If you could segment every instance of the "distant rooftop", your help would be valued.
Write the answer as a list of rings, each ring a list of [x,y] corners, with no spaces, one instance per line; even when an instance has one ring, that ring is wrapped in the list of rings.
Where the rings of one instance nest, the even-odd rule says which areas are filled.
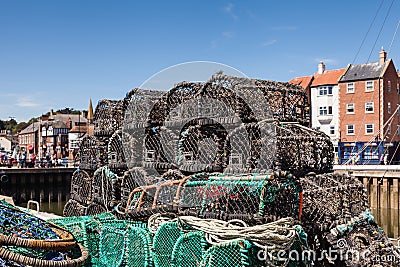
[[[323,85],[331,85],[338,84],[339,78],[342,76],[346,69],[344,68],[342,69],[330,70],[326,70],[321,74],[316,73],[314,76],[314,79],[311,85],[313,87]]]
[[[305,89],[310,85],[313,78],[313,76],[305,76],[301,77],[298,77],[291,80],[288,82],[294,84],[299,85],[304,89]]]
[[[390,62],[392,60],[388,60],[383,64],[378,63],[380,62],[376,62],[361,64],[350,65],[350,66],[347,71],[342,77],[339,82],[347,82],[361,80],[376,79],[382,76],[383,72],[383,71]]]

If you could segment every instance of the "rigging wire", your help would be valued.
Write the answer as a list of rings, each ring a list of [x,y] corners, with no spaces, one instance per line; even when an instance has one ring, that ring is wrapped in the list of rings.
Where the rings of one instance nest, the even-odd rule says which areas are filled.
[[[394,0],[392,0],[392,1],[387,12],[381,27],[376,39],[375,40],[374,45],[373,45],[368,58],[367,63],[368,63],[372,54],[376,44],[379,38],[384,26],[386,21],[388,17],[394,2]]]
[[[395,31],[393,37],[388,51],[387,54],[388,55],[390,54],[392,46],[396,36],[400,23],[400,20],[399,20]]]
[[[363,46],[368,35],[373,25],[380,10],[385,0],[382,0],[380,4],[378,9],[377,10],[373,19],[372,22],[371,22],[367,32],[366,33],[364,37],[356,54],[351,64],[354,64],[361,50],[362,46]]]

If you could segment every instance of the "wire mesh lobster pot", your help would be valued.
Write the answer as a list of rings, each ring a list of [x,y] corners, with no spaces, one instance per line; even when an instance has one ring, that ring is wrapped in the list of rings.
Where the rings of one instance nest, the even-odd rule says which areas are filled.
[[[369,207],[368,202],[368,197],[362,183],[357,179],[351,176],[335,174],[324,174],[320,175],[310,175],[300,179],[303,187],[303,214],[301,220],[304,228],[308,235],[308,241],[311,246],[319,247],[331,229],[341,224],[345,223],[353,217],[357,216]]]
[[[170,169],[178,169],[186,175],[202,172],[222,172],[226,171],[239,173],[243,170],[249,171],[268,170],[274,162],[273,157],[275,153],[273,151],[275,130],[272,121],[273,117],[266,103],[264,94],[251,79],[242,79],[217,74],[204,84],[183,82],[177,85],[168,92],[163,94],[151,91],[137,90],[131,99],[125,114],[123,133],[124,150],[129,168],[139,167],[158,172],[159,176]],[[246,148],[242,145],[243,140],[251,140],[245,144]],[[247,150],[247,156],[242,156],[243,150]],[[251,131],[247,124],[255,125]],[[242,127],[241,132],[234,129]]]
[[[91,201],[92,199],[92,185],[93,179],[89,174],[89,173],[83,170],[79,169],[77,169],[73,174],[71,180],[71,192],[70,190],[71,199],[76,201],[84,205],[88,205]]]
[[[116,187],[118,186],[118,179],[116,175],[107,167],[109,166],[103,166],[95,171],[93,178],[92,189],[92,200],[93,204],[97,204],[100,206],[104,207],[105,210],[112,209],[116,204],[118,199],[117,192],[119,192]],[[104,210],[97,208],[101,214]],[[97,213],[91,212],[90,216]]]
[[[94,172],[96,169],[107,164],[107,153],[106,144],[99,139],[95,136],[90,135],[86,135],[82,140],[79,149],[79,159],[80,163],[79,168],[85,170],[89,171],[89,170]]]
[[[104,136],[111,137],[114,133],[116,131],[122,127],[124,115],[124,100],[109,100],[106,99],[99,101],[95,109],[93,123],[94,121],[94,136]]]
[[[111,137],[108,143],[107,147],[108,165],[111,170],[115,172],[121,172],[126,171],[127,167],[123,151],[122,142],[122,132],[121,130],[117,130]]]
[[[346,255],[339,257],[332,257],[330,264],[333,266],[400,266],[400,250],[394,246],[385,233],[376,223],[369,210],[365,210],[358,215],[352,218],[345,223],[337,226],[331,229],[326,238],[328,246],[334,249],[338,255]]]
[[[322,173],[331,172],[333,168],[333,146],[328,136],[322,132],[305,127],[298,124],[282,124],[276,126],[277,134],[277,155],[276,164],[283,170],[289,171],[299,177],[303,176],[309,172]]]
[[[302,87],[293,84],[282,82],[271,81],[265,80],[255,80],[255,83],[260,89],[263,93],[265,97],[265,101],[267,101],[275,119],[281,122],[297,122],[302,125],[308,126],[310,120],[309,107],[308,99],[306,93]]]
[[[87,214],[87,206],[82,204],[79,202],[73,199],[69,199],[66,203],[63,209],[63,215],[64,217],[79,216],[83,216]]]
[[[284,217],[300,218],[301,214],[302,204],[302,190],[298,179],[291,175],[285,172],[276,172],[265,175],[253,175],[233,176],[219,175],[211,176],[206,180],[202,180],[198,181],[188,180],[185,184],[180,197],[179,212],[204,218],[213,218],[225,220],[240,219],[250,224],[256,224],[260,222],[272,221]]]
[[[125,211],[131,218],[140,219],[146,218],[151,215],[156,213],[160,213],[172,212],[177,213],[178,207],[178,202],[181,190],[187,179],[187,178],[176,180],[167,180],[153,185],[136,188],[136,189],[132,191],[129,197]]]

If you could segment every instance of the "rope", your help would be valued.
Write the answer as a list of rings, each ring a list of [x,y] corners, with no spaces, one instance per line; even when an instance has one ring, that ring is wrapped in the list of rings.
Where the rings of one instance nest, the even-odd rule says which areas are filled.
[[[191,216],[181,216],[172,220],[162,216],[161,214],[154,214],[149,219],[149,223],[148,227],[151,232],[156,232],[159,226],[168,221],[171,222],[178,222],[179,225],[184,226],[188,226],[193,229],[204,232],[206,241],[210,244],[214,245],[228,242],[244,240],[250,241],[257,247],[267,250],[287,250],[292,246],[297,236],[297,232],[294,226],[294,219],[289,217],[281,219],[277,221],[266,224],[248,227],[245,222],[236,219],[227,222],[225,221],[213,219],[203,219]]]

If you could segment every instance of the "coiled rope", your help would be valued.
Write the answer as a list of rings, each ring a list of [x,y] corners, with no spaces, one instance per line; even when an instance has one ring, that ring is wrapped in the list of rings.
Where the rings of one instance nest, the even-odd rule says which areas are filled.
[[[243,240],[251,241],[254,245],[265,250],[288,250],[293,244],[298,236],[296,228],[294,225],[294,219],[289,217],[278,220],[277,221],[261,225],[251,226],[247,226],[244,221],[238,220],[225,221],[214,219],[203,219],[191,216],[180,216],[172,220],[159,214],[153,214],[148,221],[148,227],[150,231],[154,233],[165,222],[177,221],[180,226],[184,229],[190,228],[196,230],[204,232],[206,241],[213,245],[228,242]]]

